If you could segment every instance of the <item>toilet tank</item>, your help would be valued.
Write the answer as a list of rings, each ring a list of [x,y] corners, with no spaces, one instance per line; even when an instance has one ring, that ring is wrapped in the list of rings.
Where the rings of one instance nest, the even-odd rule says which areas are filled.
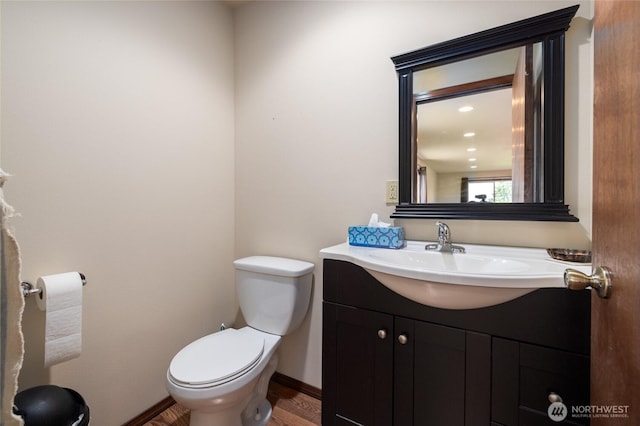
[[[311,292],[313,264],[308,262],[286,258],[265,256],[253,256],[235,260],[234,264],[236,271],[236,287],[240,307],[247,324],[256,329],[281,336],[289,333],[298,327],[304,318],[308,309]]]

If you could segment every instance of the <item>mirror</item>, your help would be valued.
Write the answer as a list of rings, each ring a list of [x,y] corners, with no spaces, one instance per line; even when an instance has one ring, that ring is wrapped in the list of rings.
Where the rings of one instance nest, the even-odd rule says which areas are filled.
[[[564,202],[564,36],[579,6],[574,6],[471,35],[433,45],[392,58],[399,78],[399,175],[399,203],[392,218],[426,218],[577,221]]]
[[[538,118],[542,110],[539,93],[541,85],[541,43],[535,43],[413,73],[414,94],[416,163],[413,172],[414,177],[412,199],[415,203],[452,203],[483,202],[487,203],[536,202],[534,194],[534,154],[540,151],[541,138]],[[523,132],[525,122],[531,123],[532,132]]]

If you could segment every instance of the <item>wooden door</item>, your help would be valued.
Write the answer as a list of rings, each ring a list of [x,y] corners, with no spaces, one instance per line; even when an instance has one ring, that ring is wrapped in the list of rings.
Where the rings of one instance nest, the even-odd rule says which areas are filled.
[[[638,43],[640,39],[640,2],[628,1],[596,0],[594,31],[594,80],[593,219],[593,264],[609,267],[613,274],[613,288],[609,299],[601,299],[592,293],[591,396],[591,405],[600,407],[628,406],[627,417],[617,418],[592,416],[591,425],[640,425],[640,179],[640,50]]]
[[[540,99],[534,90],[533,51],[533,45],[529,44],[520,48],[520,54],[518,58],[512,84],[512,202],[524,202],[529,203],[534,202],[533,197],[533,166],[534,162],[533,155],[534,133],[534,100]]]

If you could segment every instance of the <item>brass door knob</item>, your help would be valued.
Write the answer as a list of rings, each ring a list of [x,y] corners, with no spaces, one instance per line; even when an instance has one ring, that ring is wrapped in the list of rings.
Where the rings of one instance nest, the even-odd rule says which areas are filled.
[[[612,287],[612,275],[609,269],[603,266],[599,266],[594,269],[592,276],[590,276],[580,271],[573,269],[566,269],[564,273],[564,283],[567,288],[573,290],[582,290],[589,288],[595,289],[599,297],[604,298],[608,298]]]

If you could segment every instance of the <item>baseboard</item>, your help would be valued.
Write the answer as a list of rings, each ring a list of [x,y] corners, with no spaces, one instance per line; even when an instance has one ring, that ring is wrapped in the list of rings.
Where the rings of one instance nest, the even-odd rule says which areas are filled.
[[[143,426],[164,411],[176,403],[174,399],[171,396],[167,396],[166,398],[159,402],[154,405],[145,411],[129,421],[122,426]]]
[[[321,400],[322,393],[321,389],[315,387],[298,380],[282,374],[277,372],[275,372],[272,377],[271,380],[282,385],[290,388],[297,391],[308,395],[319,400]]]
[[[275,372],[272,377],[271,380],[277,383],[290,388],[301,393],[303,393],[319,400],[321,400],[321,389],[315,387],[298,380],[277,372]],[[170,407],[175,404],[175,400],[170,396],[167,397],[124,424],[123,426],[143,426],[157,416]]]

